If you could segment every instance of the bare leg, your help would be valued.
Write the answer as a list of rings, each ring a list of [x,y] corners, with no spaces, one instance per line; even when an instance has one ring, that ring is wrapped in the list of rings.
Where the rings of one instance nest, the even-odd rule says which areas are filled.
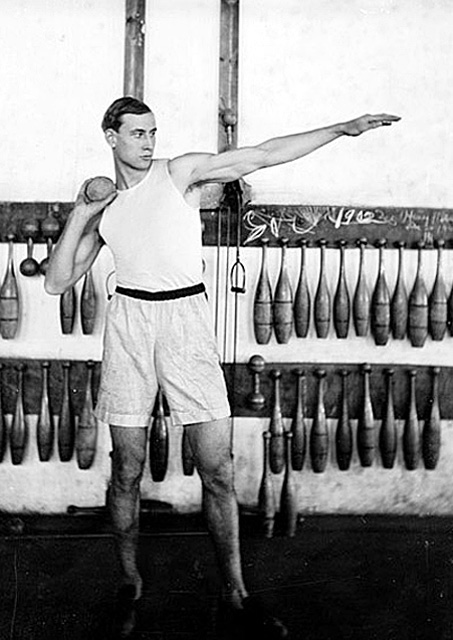
[[[243,580],[240,555],[238,509],[234,485],[234,476],[230,432],[230,418],[220,420],[185,426],[198,470],[203,484],[203,504],[209,530],[214,543],[223,580],[223,597],[239,608],[243,598],[248,596]]]
[[[112,460],[112,479],[109,494],[109,504],[116,542],[117,552],[123,572],[123,583],[135,585],[137,599],[141,596],[142,582],[137,566],[137,551],[139,530],[140,486],[146,454],[147,429],[142,427],[124,427],[112,425],[110,427],[113,445]]]

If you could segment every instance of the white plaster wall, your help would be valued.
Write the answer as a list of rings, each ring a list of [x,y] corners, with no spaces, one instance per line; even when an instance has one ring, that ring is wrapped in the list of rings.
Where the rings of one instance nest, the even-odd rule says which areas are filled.
[[[171,157],[191,151],[217,152],[218,71],[220,3],[212,0],[170,0],[153,0],[147,3],[145,99],[156,114],[158,131],[156,147],[156,154],[160,157]]]
[[[436,471],[427,471],[421,465],[417,470],[407,471],[404,467],[401,450],[402,423],[398,423],[399,451],[394,468],[390,470],[383,469],[378,454],[372,467],[366,468],[361,467],[355,449],[349,471],[339,471],[334,458],[335,420],[328,420],[331,446],[329,462],[324,473],[314,473],[307,459],[302,471],[295,473],[299,509],[301,514],[320,514],[324,513],[355,514],[377,513],[382,514],[451,515],[453,508],[453,498],[451,488],[451,457],[453,453],[452,422],[443,422],[441,456]],[[238,421],[235,429],[236,453],[236,470],[239,502],[248,505],[256,505],[260,479],[258,471],[262,466],[262,420],[242,419]],[[273,477],[275,498],[278,506],[284,472]],[[357,425],[353,422],[354,433]]]
[[[453,157],[453,135],[450,123],[450,106],[453,100],[453,52],[450,44],[453,6],[449,0],[348,0],[341,2],[330,0],[241,0],[241,42],[239,143],[250,144],[268,138],[350,119],[364,113],[394,113],[402,117],[402,122],[390,129],[379,129],[359,138],[341,139],[307,158],[285,166],[265,170],[250,177],[257,201],[321,204],[351,204],[452,207],[453,195],[450,173]]]
[[[0,51],[2,59],[0,70],[2,129],[2,152],[0,156],[0,200],[33,201],[71,201],[85,177],[102,174],[111,175],[111,160],[99,125],[108,103],[123,93],[124,0],[1,0]]]
[[[404,117],[397,127],[372,132],[366,137],[338,141],[307,158],[286,166],[260,172],[251,178],[256,199],[263,201],[449,207],[452,201],[449,174],[453,151],[448,106],[452,101],[453,71],[450,35],[452,8],[448,0],[351,0],[343,3],[289,0],[241,1],[239,143],[254,143],[271,136],[320,126],[367,112],[392,111]],[[122,92],[124,25],[124,0],[3,0],[0,32],[2,103],[4,152],[0,158],[0,200],[71,200],[84,177],[98,173],[111,173],[111,162],[98,124],[107,105]],[[206,0],[192,2],[156,0],[148,3],[145,94],[159,118],[158,153],[168,157],[192,149],[215,151],[217,118],[219,3]]]
[[[348,514],[376,514],[449,515],[453,512],[453,496],[451,490],[451,461],[453,454],[453,424],[444,421],[442,429],[441,458],[435,471],[427,471],[421,465],[416,471],[407,471],[404,467],[401,450],[402,423],[399,422],[399,453],[393,470],[382,469],[378,454],[372,468],[361,468],[355,450],[350,470],[340,472],[335,464],[333,446],[325,473],[314,473],[307,458],[303,471],[295,473],[299,510],[302,515],[327,513]],[[12,468],[8,453],[0,467],[1,496],[0,509],[12,512],[58,513],[66,510],[69,505],[86,506],[104,506],[110,471],[108,429],[100,424],[97,453],[92,469],[81,471],[74,460],[66,463],[59,462],[55,457],[46,463],[39,462],[36,446],[36,418],[27,416],[30,444],[23,463]],[[241,418],[234,421],[234,443],[237,493],[240,504],[250,509],[256,508],[263,461],[261,433],[268,427],[268,419]],[[164,483],[153,483],[147,463],[142,484],[142,498],[168,502],[180,513],[198,511],[201,505],[201,482],[196,471],[192,477],[183,476],[180,456],[182,427],[170,427],[170,457],[168,471]],[[284,472],[273,476],[275,499],[279,505]],[[329,419],[330,439],[334,443],[335,421]]]

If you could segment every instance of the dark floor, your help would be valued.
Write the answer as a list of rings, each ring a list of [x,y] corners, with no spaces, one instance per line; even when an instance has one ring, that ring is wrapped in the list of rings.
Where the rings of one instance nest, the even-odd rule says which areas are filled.
[[[255,517],[244,515],[242,519],[242,544],[245,576],[250,589],[289,625],[291,638],[310,640],[453,640],[453,519],[429,519],[370,517],[307,517],[299,522],[297,536],[293,539],[277,536],[268,541],[257,534]],[[7,516],[0,518],[0,550],[1,554],[0,587],[0,640],[109,640],[108,625],[118,573],[108,526],[103,517],[79,516],[56,518],[22,517],[25,527],[21,534],[13,528],[22,526]],[[149,515],[143,516],[140,563],[145,582],[144,595],[140,602],[134,640],[215,640],[215,623],[219,583],[212,548],[199,517],[179,517],[160,514],[152,520]]]

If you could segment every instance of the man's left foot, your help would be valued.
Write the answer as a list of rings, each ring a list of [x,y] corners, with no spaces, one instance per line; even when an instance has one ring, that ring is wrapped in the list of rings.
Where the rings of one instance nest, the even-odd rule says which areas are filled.
[[[219,631],[228,637],[243,638],[259,638],[259,640],[283,640],[289,637],[288,630],[284,624],[277,618],[270,614],[260,600],[254,597],[246,597],[242,602],[242,608],[239,609],[226,602],[222,602],[219,610],[218,627]]]

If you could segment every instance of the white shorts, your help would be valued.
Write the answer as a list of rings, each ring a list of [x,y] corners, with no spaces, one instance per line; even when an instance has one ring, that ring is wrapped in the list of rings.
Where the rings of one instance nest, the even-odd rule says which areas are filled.
[[[214,335],[208,302],[204,293],[176,299],[154,301],[138,299],[115,293],[108,305],[105,332],[101,379],[95,414],[98,419],[108,424],[120,426],[148,426],[159,386],[162,390],[170,409],[172,420],[175,424],[190,424],[210,421],[228,417],[230,412],[225,381]]]

